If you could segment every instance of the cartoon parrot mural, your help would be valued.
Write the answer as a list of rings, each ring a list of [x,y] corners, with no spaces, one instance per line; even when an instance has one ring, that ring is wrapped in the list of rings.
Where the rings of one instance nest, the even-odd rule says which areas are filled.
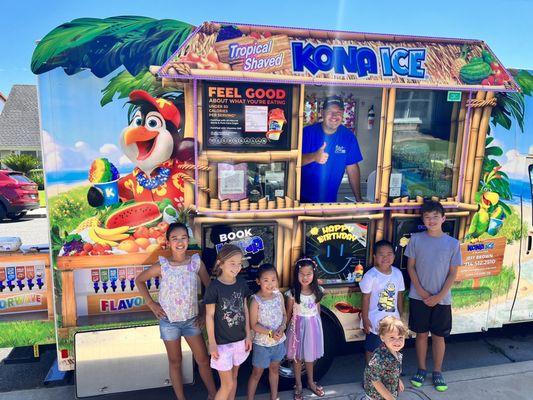
[[[497,167],[488,173],[485,173],[481,182],[481,191],[476,194],[476,198],[478,205],[478,211],[474,214],[468,231],[465,237],[468,240],[475,240],[485,233],[485,232],[492,236],[496,235],[503,225],[503,221],[509,212],[508,206],[501,202],[500,195],[495,192],[490,190],[490,182],[495,179],[499,179],[499,169],[502,167]]]
[[[136,202],[149,201],[160,202],[168,198],[176,209],[184,205],[184,187],[186,180],[190,181],[189,175],[192,169],[183,167],[194,163],[194,139],[183,138],[182,120],[179,108],[180,104],[180,97],[167,96],[158,98],[152,96],[144,90],[134,90],[129,95],[129,103],[133,105],[133,113],[128,126],[123,130],[119,140],[120,147],[124,153],[135,166],[132,172],[120,178],[118,184],[120,201],[136,200]],[[90,187],[88,194],[88,203],[97,208],[103,204],[103,197],[96,187]]]

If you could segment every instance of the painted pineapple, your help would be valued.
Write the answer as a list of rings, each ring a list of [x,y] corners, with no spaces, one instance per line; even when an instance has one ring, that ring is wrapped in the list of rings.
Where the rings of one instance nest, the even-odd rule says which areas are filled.
[[[468,45],[464,44],[461,48],[461,52],[459,58],[455,59],[452,64],[451,69],[451,73],[454,78],[459,79],[460,79],[460,72],[461,68],[465,66],[467,63],[466,59],[470,51],[470,49]]]

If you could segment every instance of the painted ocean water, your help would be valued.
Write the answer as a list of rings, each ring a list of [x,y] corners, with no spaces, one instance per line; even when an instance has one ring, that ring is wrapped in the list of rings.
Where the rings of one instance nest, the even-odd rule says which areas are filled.
[[[63,171],[51,171],[46,173],[47,184],[51,185],[62,184],[70,185],[73,184],[81,183],[88,180],[88,170],[65,170]],[[121,176],[125,175],[131,172],[131,168],[129,169],[119,169]]]

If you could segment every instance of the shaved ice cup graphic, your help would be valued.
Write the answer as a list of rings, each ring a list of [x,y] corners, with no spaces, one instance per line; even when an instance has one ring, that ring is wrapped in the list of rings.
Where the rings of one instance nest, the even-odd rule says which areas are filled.
[[[103,206],[109,206],[115,204],[119,202],[119,198],[118,179],[116,180],[103,183],[94,183],[94,186],[101,191],[104,199]]]
[[[268,130],[266,134],[268,140],[275,141],[279,140],[281,134],[283,130],[283,127],[286,122],[283,109],[278,108],[270,110],[268,117]]]
[[[503,220],[501,219],[491,218],[489,224],[489,228],[488,226],[487,233],[488,233],[492,236],[494,236],[498,233],[501,228],[503,224]]]

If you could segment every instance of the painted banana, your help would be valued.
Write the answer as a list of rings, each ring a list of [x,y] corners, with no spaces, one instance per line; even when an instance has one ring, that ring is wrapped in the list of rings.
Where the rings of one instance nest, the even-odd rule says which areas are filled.
[[[101,238],[106,240],[115,241],[121,241],[131,236],[132,235],[124,233],[118,234],[112,234],[110,235],[106,233],[99,233],[96,229],[95,233]]]
[[[99,227],[95,227],[95,231],[99,237],[107,237],[116,235],[123,234],[129,230],[131,228],[128,226],[123,226],[111,229],[110,229]]]
[[[89,231],[89,237],[96,243],[103,244],[101,245],[107,244],[113,247],[117,246],[118,244],[116,241],[108,240],[101,237],[97,234],[95,228],[90,228]]]

